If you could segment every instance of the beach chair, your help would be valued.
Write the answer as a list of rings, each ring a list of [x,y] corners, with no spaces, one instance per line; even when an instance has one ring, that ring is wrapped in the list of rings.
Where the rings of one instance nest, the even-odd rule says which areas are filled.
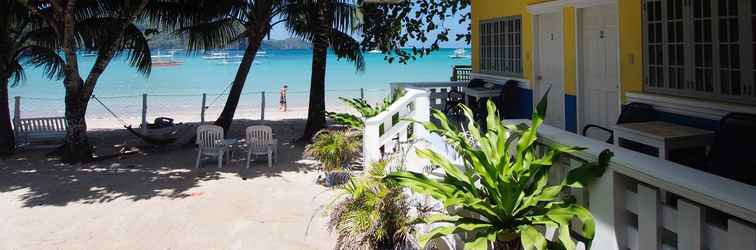
[[[199,168],[203,156],[210,156],[218,158],[218,168],[221,168],[224,156],[227,150],[227,146],[223,142],[224,136],[223,127],[212,125],[202,125],[197,128],[196,144],[198,145],[198,153],[195,167]]]
[[[246,129],[246,139],[248,150],[246,167],[250,168],[250,162],[254,156],[267,156],[268,160],[268,166],[271,167],[273,163],[278,156],[277,145],[277,140],[273,138],[272,127],[259,125],[260,126],[251,126]]]

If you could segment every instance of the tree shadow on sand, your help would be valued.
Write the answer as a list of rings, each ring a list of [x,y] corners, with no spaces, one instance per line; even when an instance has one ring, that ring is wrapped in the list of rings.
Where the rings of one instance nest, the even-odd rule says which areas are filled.
[[[47,159],[44,152],[29,152],[20,154],[11,159],[0,160],[0,193],[19,192],[18,197],[23,203],[23,207],[49,206],[64,206],[70,203],[92,204],[109,202],[119,199],[137,201],[155,198],[182,199],[193,195],[190,190],[204,182],[216,181],[227,178],[240,178],[245,180],[257,178],[269,178],[278,177],[287,172],[307,173],[315,170],[314,166],[301,160],[304,145],[293,143],[304,127],[304,120],[266,121],[252,121],[238,120],[229,132],[229,138],[241,138],[243,129],[251,125],[263,124],[271,126],[280,142],[279,149],[279,161],[270,168],[264,160],[255,162],[249,169],[245,167],[244,153],[240,153],[232,157],[232,162],[219,169],[214,160],[206,161],[200,169],[194,168],[196,153],[195,148],[155,148],[142,145],[131,147],[138,149],[138,153],[123,157],[104,160],[95,164],[70,166],[60,164],[54,159]],[[91,136],[100,153],[116,152],[125,145],[136,145],[132,138],[123,130],[93,132]]]

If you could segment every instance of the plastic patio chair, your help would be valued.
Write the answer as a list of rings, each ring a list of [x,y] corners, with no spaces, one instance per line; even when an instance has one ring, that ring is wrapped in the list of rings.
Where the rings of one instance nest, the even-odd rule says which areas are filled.
[[[199,168],[201,160],[203,156],[210,156],[218,158],[218,168],[222,167],[224,155],[227,151],[227,147],[223,144],[224,132],[222,127],[213,125],[202,125],[197,128],[196,144],[198,145],[198,153],[195,167]]]
[[[647,104],[643,103],[629,103],[622,108],[622,111],[616,123],[617,124],[629,123],[642,122],[647,122],[656,120],[656,112],[652,105]],[[582,133],[583,136],[588,136],[590,131],[595,130],[603,131],[608,134],[608,139],[605,140],[607,143],[612,144],[614,143],[614,131],[610,129],[593,124],[589,124],[584,127]]]
[[[268,160],[268,167],[272,167],[273,162],[277,159],[278,155],[277,144],[277,140],[273,138],[272,127],[259,125],[257,126],[251,126],[246,129],[246,139],[248,150],[246,167],[249,168],[253,156],[267,156]]]

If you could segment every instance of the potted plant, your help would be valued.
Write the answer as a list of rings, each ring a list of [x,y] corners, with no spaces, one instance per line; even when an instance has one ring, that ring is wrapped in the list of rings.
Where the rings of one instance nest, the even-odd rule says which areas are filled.
[[[314,136],[313,143],[305,147],[305,154],[313,158],[321,163],[323,170],[326,174],[325,181],[326,186],[334,186],[342,184],[348,180],[350,175],[347,171],[351,162],[360,157],[362,147],[361,143],[356,134],[350,131],[340,131],[322,130]]]
[[[371,164],[364,175],[352,178],[348,183],[340,187],[341,193],[328,208],[329,216],[328,229],[337,234],[336,250],[354,250],[417,249],[417,243],[413,236],[415,232],[412,222],[414,217],[410,216],[413,204],[399,185],[385,178],[388,173],[386,161]]]
[[[602,152],[597,162],[587,163],[568,172],[565,179],[555,185],[548,185],[549,170],[560,155],[580,151],[584,149],[567,146],[551,146],[542,153],[536,148],[537,130],[543,122],[547,104],[546,97],[536,107],[530,127],[504,125],[497,114],[495,106],[490,100],[487,104],[488,114],[486,121],[487,130],[482,132],[477,122],[467,122],[467,134],[449,125],[447,118],[442,112],[434,110],[433,115],[438,121],[438,126],[432,123],[424,123],[425,128],[430,132],[444,137],[464,159],[465,170],[461,170],[440,154],[431,150],[418,150],[417,154],[445,171],[446,176],[442,180],[433,179],[421,173],[399,172],[390,175],[386,178],[418,193],[432,196],[446,207],[452,209],[422,217],[416,223],[440,225],[417,239],[422,247],[431,240],[442,236],[464,232],[472,236],[472,240],[464,244],[465,249],[569,249],[575,249],[576,245],[571,234],[570,225],[573,220],[580,220],[582,227],[576,230],[589,248],[594,235],[595,223],[590,212],[567,195],[569,189],[578,189],[602,175],[612,155],[609,151]],[[547,239],[543,234],[545,227],[558,230],[557,240]],[[472,111],[463,104],[461,108],[469,121],[474,121]],[[456,210],[465,212],[459,213],[448,212]]]

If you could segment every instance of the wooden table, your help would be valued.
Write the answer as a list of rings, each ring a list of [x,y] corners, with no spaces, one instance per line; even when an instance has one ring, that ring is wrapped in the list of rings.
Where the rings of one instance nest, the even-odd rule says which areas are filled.
[[[474,88],[463,87],[462,89],[463,93],[469,98],[471,97],[475,100],[466,100],[467,105],[472,108],[476,115],[476,120],[480,121],[484,121],[487,113],[486,106],[486,101],[491,98],[499,97],[504,86],[500,85],[495,85],[491,88],[480,87]]]
[[[497,85],[496,87],[490,88],[486,88],[482,87],[478,88],[473,88],[463,87],[462,90],[467,96],[471,96],[479,99],[482,98],[489,98],[498,97],[501,93],[503,86]]]
[[[702,147],[709,147],[713,139],[714,135],[713,131],[706,130],[660,121],[653,121],[651,122],[628,123],[613,125],[614,134],[614,141],[616,145],[622,146],[620,142],[625,141],[631,141],[653,147],[658,150],[658,157],[669,161],[669,154],[672,149]]]

